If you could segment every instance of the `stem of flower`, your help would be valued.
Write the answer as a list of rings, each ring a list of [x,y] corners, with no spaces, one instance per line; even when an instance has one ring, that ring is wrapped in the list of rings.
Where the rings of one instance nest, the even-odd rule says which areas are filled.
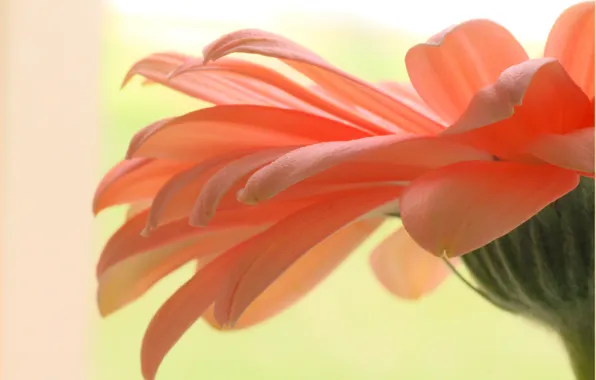
[[[560,333],[569,356],[576,380],[595,380],[595,364],[594,313],[579,324],[578,323],[570,324],[560,329]]]

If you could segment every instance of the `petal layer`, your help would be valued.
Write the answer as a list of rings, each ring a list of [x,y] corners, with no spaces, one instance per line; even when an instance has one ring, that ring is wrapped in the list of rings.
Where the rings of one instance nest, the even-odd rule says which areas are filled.
[[[548,37],[545,49],[544,56],[557,58],[573,79],[583,90],[589,98],[594,98],[594,58],[595,50],[594,1],[580,3],[572,6],[564,11],[557,20],[553,26]]]
[[[409,50],[406,56],[406,64],[411,81],[420,96],[448,123],[454,122],[463,112],[474,95],[481,89],[495,82],[504,69],[528,59],[527,54],[522,46],[507,29],[489,20],[472,20],[445,30],[424,44],[417,45]]]
[[[366,220],[357,222],[338,231],[311,249],[291,266],[259,296],[255,300],[246,310],[234,325],[228,328],[233,330],[246,328],[262,322],[278,314],[300,300],[319,284],[382,223],[382,219]],[[219,329],[223,328],[215,319],[212,313],[207,313],[204,317],[211,325]]]
[[[189,168],[192,164],[161,160],[156,160],[144,158],[134,158],[136,159],[122,161],[113,167],[103,178],[96,190],[93,202],[93,210],[96,215],[103,210],[110,207],[145,200],[151,200],[160,188],[176,174]]]
[[[151,126],[137,133],[129,145],[128,157],[151,157],[199,161],[223,154],[246,152],[267,148],[299,145],[323,141],[349,140],[366,137],[370,134],[357,130],[347,124],[299,111],[272,107],[239,104],[241,105],[225,105],[197,110],[157,126]]]
[[[495,84],[485,88],[477,93],[460,119],[453,125],[445,130],[442,135],[450,140],[469,145],[491,153],[501,158],[509,159],[525,152],[528,146],[539,137],[549,134],[565,134],[581,129],[594,126],[594,109],[590,100],[574,82],[559,62],[551,58],[529,60],[505,70]]]
[[[350,165],[359,162],[383,164],[394,164],[392,171],[396,179],[405,180],[401,173],[415,173],[430,168],[464,160],[477,159],[491,159],[490,155],[480,151],[434,138],[426,137],[414,138],[407,136],[377,136],[345,142],[333,142],[310,145],[293,151],[283,156],[259,170],[248,180],[244,189],[239,195],[239,200],[251,204],[270,198],[291,186],[318,174],[323,178],[329,170],[341,164],[345,164],[344,169],[349,173]],[[357,178],[361,175],[353,170],[352,177]],[[412,171],[412,166],[417,166],[420,170]]]
[[[412,239],[404,228],[399,228],[380,243],[373,252],[370,258],[370,263],[377,278],[382,285],[393,294],[403,299],[417,299],[431,292],[440,285],[450,273],[448,266],[439,258],[424,250]]]
[[[98,278],[98,304],[100,312],[104,317],[117,311],[141,296],[160,280],[193,259],[197,259],[218,254],[236,244],[262,231],[264,227],[247,227],[232,230],[216,232],[165,246],[142,254],[133,256],[111,267]]]
[[[262,233],[219,256],[200,270],[171,296],[157,312],[148,327],[143,341],[141,358],[143,376],[148,380],[154,380],[157,371],[164,357],[195,321],[207,312],[211,305],[215,300],[215,318],[222,326],[234,323],[246,309],[248,305],[290,266],[308,250],[353,220],[370,208],[374,208],[396,197],[395,189],[385,188],[335,198],[331,201],[315,204],[296,213]]]
[[[177,242],[217,231],[243,227],[257,226],[274,222],[287,216],[317,201],[317,197],[313,199],[291,202],[273,202],[261,205],[258,209],[250,207],[232,210],[223,210],[217,213],[207,228],[199,228],[191,226],[188,222],[189,205],[186,216],[181,215],[180,218],[169,222],[154,231],[146,238],[140,234],[145,228],[149,210],[140,212],[125,223],[112,235],[104,247],[97,265],[97,275],[99,276],[110,267],[132,256],[146,252]]]
[[[229,58],[223,58],[205,65],[202,59],[192,59],[177,69],[176,76],[181,75],[185,76],[188,74],[200,77],[205,74],[219,78],[224,77],[241,78],[251,82],[241,82],[238,86],[253,88],[265,92],[268,87],[272,90],[267,92],[268,99],[275,98],[275,102],[269,101],[268,105],[287,107],[304,111],[328,117],[346,121],[373,134],[387,134],[386,130],[363,115],[356,109],[345,104],[341,100],[326,92],[318,90],[315,86],[305,86],[294,81],[274,70],[265,66],[242,60]],[[235,102],[251,104],[255,101],[246,102]]]
[[[212,61],[233,53],[246,53],[272,57],[279,59],[312,80],[323,89],[350,106],[361,108],[392,124],[394,132],[404,131],[424,134],[435,133],[441,130],[442,126],[426,115],[422,114],[396,99],[379,88],[357,78],[334,67],[310,50],[283,37],[269,32],[253,29],[246,29],[231,33],[220,38],[209,45],[203,51],[205,62]]]
[[[261,234],[223,254],[220,260],[233,260],[236,264],[235,270],[231,273],[225,290],[215,303],[214,316],[220,325],[233,325],[247,309],[251,303],[300,258],[316,245],[346,225],[377,208],[397,198],[401,189],[390,187],[362,191],[350,192],[325,201],[316,203],[288,217]]]
[[[583,173],[588,173],[593,174],[595,166],[595,135],[594,128],[585,128],[562,135],[546,135],[540,138],[531,145],[528,150],[532,155],[544,161],[557,166]]]
[[[508,233],[529,219],[549,204],[574,189],[579,182],[579,175],[571,171],[548,165],[529,165],[507,162],[492,162],[473,161],[454,164],[433,171],[415,180],[403,193],[400,200],[401,217],[405,228],[415,241],[422,247],[438,256],[444,255],[455,257],[475,250]]]

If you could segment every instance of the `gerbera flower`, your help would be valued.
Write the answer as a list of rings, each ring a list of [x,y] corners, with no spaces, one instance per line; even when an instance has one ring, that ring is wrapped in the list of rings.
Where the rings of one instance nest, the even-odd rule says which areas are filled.
[[[453,258],[475,251],[508,234],[577,187],[581,176],[594,176],[594,33],[593,2],[566,9],[553,28],[544,53],[550,57],[531,61],[522,47],[504,27],[487,20],[474,20],[452,27],[409,51],[405,60],[413,87],[390,82],[373,85],[341,71],[307,49],[280,36],[259,30],[241,30],[220,38],[203,50],[203,59],[168,53],[153,55],[134,65],[126,79],[139,75],[216,105],[150,125],[134,135],[126,159],[107,174],[96,192],[94,212],[119,204],[132,204],[126,223],[108,241],[98,264],[100,310],[105,316],[139,297],[158,280],[189,261],[198,261],[197,272],[157,312],[147,331],[143,345],[143,374],[152,380],[165,354],[200,316],[219,329],[247,327],[272,316],[299,299],[322,280],[387,217],[401,216],[404,227],[391,235],[373,252],[372,265],[382,283],[397,295],[413,299],[435,288],[450,270],[439,257]],[[315,83],[308,88],[265,66],[225,56],[234,53],[250,53],[277,58]],[[493,302],[508,306],[507,299],[497,300],[491,295]]]

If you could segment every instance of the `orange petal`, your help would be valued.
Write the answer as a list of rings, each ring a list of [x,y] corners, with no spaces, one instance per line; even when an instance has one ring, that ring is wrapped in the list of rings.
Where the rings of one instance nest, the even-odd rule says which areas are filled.
[[[334,67],[313,52],[281,36],[264,31],[253,29],[245,29],[228,34],[213,42],[203,50],[205,62],[213,61],[233,53],[246,53],[272,57],[279,59],[312,80],[323,89],[347,104],[361,108],[395,125],[394,132],[404,131],[425,134],[431,134],[440,131],[442,127],[426,115],[420,113],[389,95],[381,89],[357,78]]]
[[[144,212],[147,212],[151,206],[151,201],[139,201],[141,202],[132,203],[129,207],[127,211],[125,220],[127,221]]]
[[[577,130],[563,135],[546,135],[540,138],[529,147],[528,151],[536,157],[551,164],[564,168],[573,170],[584,173],[594,173],[595,165],[595,138],[594,127]]]
[[[230,274],[224,291],[215,302],[214,315],[218,323],[223,326],[234,325],[250,304],[299,259],[313,247],[343,227],[369,212],[399,197],[400,189],[385,187],[370,190],[348,193],[316,203],[293,214],[277,223],[264,232],[229,250],[213,261],[226,260],[235,262],[235,269]]]
[[[220,156],[204,161],[194,166],[189,169],[179,173],[162,186],[155,196],[147,220],[147,226],[143,233],[147,235],[159,225],[173,218],[180,216],[183,212],[188,211],[189,204],[198,196],[201,189],[211,174],[223,165],[236,158],[239,154],[229,154],[231,155]]]
[[[172,243],[196,237],[216,231],[244,227],[257,226],[273,222],[293,213],[317,200],[312,199],[290,202],[269,202],[258,207],[247,207],[231,210],[223,210],[217,213],[207,228],[199,228],[189,225],[187,217],[190,210],[189,205],[186,215],[162,225],[145,238],[141,233],[145,227],[149,211],[147,210],[136,215],[121,226],[110,238],[104,247],[97,265],[97,275],[99,276],[110,267],[129,257],[165,246]]]
[[[481,89],[495,82],[504,69],[528,59],[527,54],[521,45],[507,29],[489,20],[472,20],[447,29],[430,39],[427,43],[417,45],[410,49],[406,56],[406,64],[411,81],[420,96],[448,123],[455,121],[463,112],[474,95]]]
[[[234,229],[227,231],[221,231],[205,235],[193,239],[185,240],[172,244],[138,255],[130,257],[111,267],[98,278],[98,304],[101,315],[105,317],[117,311],[140,297],[160,280],[193,259],[215,255],[262,231],[265,226]]]
[[[320,283],[355,249],[382,223],[383,219],[359,221],[336,232],[311,249],[286,270],[283,274],[255,299],[232,327],[227,327],[235,330],[250,327],[274,316],[297,302]],[[215,320],[212,311],[202,316],[214,327],[220,329],[223,327]]]
[[[165,356],[175,344],[200,316],[205,314],[212,303],[218,299],[224,302],[232,295],[231,301],[238,301],[236,295],[242,295],[245,291],[246,279],[253,281],[249,294],[240,301],[246,301],[257,296],[265,289],[260,286],[274,280],[297,258],[295,252],[303,253],[311,247],[342,227],[368,208],[373,208],[394,197],[396,190],[384,188],[372,192],[358,193],[308,207],[229,251],[217,257],[198,272],[172,295],[157,312],[147,328],[142,346],[142,371],[146,380],[153,380],[158,369]],[[218,321],[224,325],[238,319],[239,315],[224,319],[219,318],[221,306],[227,310],[226,303],[217,307],[216,301],[215,315]],[[252,278],[253,272],[249,269],[258,269],[266,277]],[[266,263],[271,263],[263,268],[260,258],[265,258]],[[271,252],[276,253],[272,257],[268,257]],[[278,273],[268,271],[273,270]]]
[[[328,142],[310,145],[293,151],[279,158],[272,163],[259,170],[249,178],[243,190],[239,193],[238,198],[242,203],[253,204],[268,199],[292,185],[350,159],[355,157],[363,151],[390,144],[405,137],[399,136],[376,136],[344,142],[345,141]]]
[[[544,56],[557,58],[573,79],[583,90],[589,98],[594,97],[594,47],[595,43],[594,36],[595,32],[594,19],[594,1],[580,3],[572,6],[565,10],[559,17],[553,26],[547,40]]]
[[[565,134],[576,130],[594,126],[594,109],[590,100],[569,76],[559,62],[551,58],[543,58],[528,61],[505,70],[496,83],[478,92],[460,119],[442,134],[451,140],[470,145],[493,154],[501,158],[509,158],[525,152],[529,144],[545,134]]]
[[[152,319],[145,333],[142,344],[141,357],[142,372],[145,380],[154,380],[158,369],[165,356],[182,336],[206,311],[221,291],[228,278],[229,271],[233,263],[215,260],[208,265],[184,284],[161,306]]]
[[[303,86],[270,68],[243,60],[227,58],[223,58],[215,62],[204,64],[202,59],[189,60],[177,69],[175,75],[184,75],[184,78],[190,78],[189,74],[198,79],[206,74],[216,78],[233,78],[236,83],[243,88],[252,88],[256,86],[255,91],[265,92],[268,99],[275,99],[274,103],[269,102],[264,104],[283,106],[329,117],[337,117],[374,134],[383,134],[387,131],[358,113],[354,108],[347,106],[331,95],[317,90],[311,86]],[[235,103],[259,104],[253,100],[249,102],[245,101]],[[238,77],[245,80],[238,82]]]
[[[370,258],[371,265],[378,280],[391,293],[401,298],[410,299],[417,299],[431,292],[438,287],[451,272],[445,262],[421,248],[410,236],[404,228],[400,228],[387,237],[373,252]]]
[[[138,137],[132,140],[127,157],[152,157],[199,161],[223,154],[249,152],[261,149],[288,146],[294,146],[323,141],[350,140],[370,136],[346,124],[299,111],[271,107],[248,105],[224,105],[198,110],[172,120],[158,127],[151,127],[138,133]]]
[[[230,155],[209,160],[178,174],[165,183],[155,196],[147,220],[147,224],[143,234],[148,235],[159,226],[187,215],[192,226],[205,226],[215,214],[215,208],[221,202],[221,210],[246,209],[246,205],[239,203],[235,195],[241,188],[247,177],[243,171],[255,171],[253,165],[261,166],[260,161],[270,161],[290,148],[274,148],[269,150],[263,150],[251,155],[246,156],[238,162],[227,159],[240,155]],[[302,201],[308,198],[330,196],[330,193],[345,190],[351,187],[362,187],[375,186],[375,183],[329,184],[313,183],[287,194],[275,201]],[[201,205],[212,208],[211,216],[206,218],[202,210],[196,208]],[[202,216],[200,223],[196,223],[195,216],[197,212]],[[359,179],[365,179],[360,174]],[[230,165],[226,166],[228,160]]]
[[[437,139],[428,137],[413,138],[406,136],[377,136],[346,142],[331,142],[310,145],[293,151],[281,157],[258,171],[250,177],[239,196],[240,201],[251,204],[270,198],[289,187],[301,181],[320,173],[321,178],[325,176],[326,171],[339,164],[346,163],[345,169],[349,169],[348,163],[353,161],[383,163],[389,163],[394,164],[394,175],[398,178],[400,169],[399,165],[404,165],[407,172],[412,172],[411,168],[412,164],[421,168],[438,166],[469,159],[491,159],[490,155],[479,151]],[[361,177],[359,173],[355,171],[351,175],[355,178]]]
[[[201,189],[190,214],[190,224],[197,226],[205,226],[214,215],[218,205],[223,196],[239,181],[244,177],[258,168],[272,161],[291,149],[286,148],[270,149],[260,151],[254,154],[248,155],[233,161],[229,163],[212,176],[209,179]]]
[[[191,164],[176,162],[143,158],[137,158],[122,161],[116,165],[104,176],[95,193],[93,204],[93,211],[96,214],[109,207],[143,200],[152,199],[161,186],[179,172],[188,169]]]
[[[574,189],[579,181],[579,176],[574,172],[547,165],[527,165],[509,162],[495,162],[471,161],[458,163],[432,171],[414,180],[401,196],[400,203],[401,216],[404,226],[415,241],[426,250],[440,256],[445,254],[449,257],[455,257],[475,250],[508,233],[535,215],[547,205]]]
[[[255,104],[279,106],[284,104],[263,95],[264,91],[256,91],[248,86],[239,85],[240,80],[211,75],[194,76],[190,75],[176,77],[171,74],[193,57],[172,53],[157,53],[144,58],[134,64],[126,75],[122,86],[127,85],[134,76],[140,75],[147,79],[149,84],[158,83],[190,96],[216,105],[225,104]]]
[[[377,83],[377,86],[384,90],[388,94],[395,98],[398,101],[402,102],[422,114],[428,115],[428,117],[434,120],[438,124],[443,125],[447,125],[446,121],[441,118],[419,95],[412,85],[409,83],[400,83],[388,81]]]

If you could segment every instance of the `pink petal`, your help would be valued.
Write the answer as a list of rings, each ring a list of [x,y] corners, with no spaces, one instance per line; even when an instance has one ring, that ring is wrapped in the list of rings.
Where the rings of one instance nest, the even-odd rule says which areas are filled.
[[[175,344],[197,319],[206,313],[215,300],[215,315],[218,322],[225,326],[235,322],[246,307],[292,264],[310,248],[350,222],[368,209],[373,208],[395,197],[395,190],[384,188],[373,192],[357,193],[327,202],[316,204],[292,215],[283,221],[216,258],[198,272],[172,295],[157,312],[148,327],[142,345],[142,371],[146,380],[153,380],[163,359]],[[256,278],[252,278],[256,269],[260,275]],[[231,315],[227,311],[235,311]]]
[[[266,226],[259,227],[248,227],[212,233],[171,244],[137,255],[128,258],[111,267],[98,277],[98,304],[101,315],[105,317],[117,311],[142,296],[160,280],[190,261],[194,259],[215,255],[262,231]]]
[[[142,372],[145,380],[153,380],[165,356],[182,336],[207,310],[221,291],[228,278],[229,271],[233,263],[215,260],[202,270],[183,285],[163,304],[153,317],[145,333],[142,344],[141,357]]]
[[[313,52],[283,37],[264,31],[253,29],[245,29],[228,34],[213,42],[203,50],[205,62],[213,61],[233,53],[246,53],[272,57],[279,59],[312,80],[323,89],[347,104],[364,109],[391,123],[397,127],[397,131],[401,130],[423,134],[431,134],[439,131],[443,128],[426,115],[419,113],[386,93],[379,88],[346,73],[334,67]]]
[[[355,249],[382,223],[383,219],[357,221],[356,222],[336,232],[312,248],[287,269],[283,274],[252,302],[234,325],[227,327],[234,330],[246,328],[255,325],[275,316],[300,300],[325,279]],[[219,329],[224,328],[215,319],[212,312],[202,316],[213,326]]]
[[[214,215],[218,205],[223,196],[239,181],[244,177],[255,170],[277,158],[290,150],[286,148],[263,150],[253,154],[245,156],[236,160],[232,161],[222,168],[210,178],[201,189],[190,214],[190,224],[197,226],[205,226]]]
[[[291,108],[316,113],[320,111],[277,87],[263,80],[256,74],[270,73],[281,76],[271,69],[242,60],[236,60],[241,67],[248,68],[247,72],[226,70],[225,65],[212,65],[208,67],[201,65],[201,69],[191,64],[197,60],[192,57],[180,54],[170,53],[157,53],[143,58],[132,66],[124,79],[123,86],[127,85],[134,76],[138,75],[143,76],[146,80],[145,84],[160,84],[190,96],[215,105],[236,104],[249,104]],[[299,84],[291,82],[295,87],[302,88]],[[255,67],[261,70],[250,71]],[[194,72],[198,70],[202,72]]]
[[[235,247],[215,260],[233,260],[236,264],[235,270],[231,273],[226,287],[215,303],[214,316],[220,325],[233,325],[256,298],[261,294],[289,268],[308,251],[338,230],[367,213],[399,197],[400,189],[385,187],[348,193],[309,206],[279,222],[263,233]]]
[[[411,165],[423,168],[438,166],[469,159],[492,159],[488,154],[437,139],[428,137],[414,138],[406,136],[378,136],[346,142],[335,142],[316,144],[297,149],[283,156],[259,170],[249,178],[243,190],[239,195],[239,200],[246,203],[251,204],[270,198],[289,187],[321,172],[322,179],[328,170],[340,164],[354,161],[376,163],[390,163],[395,165],[393,172],[396,177],[400,176],[400,169],[399,165],[403,165],[407,172],[412,172]],[[357,178],[361,175],[353,170],[353,177]]]
[[[146,237],[141,234],[145,227],[149,211],[147,210],[136,215],[121,226],[110,238],[102,250],[97,266],[97,275],[99,276],[110,267],[132,256],[146,252],[177,242],[217,231],[244,227],[257,226],[274,222],[283,218],[311,204],[324,197],[310,199],[291,202],[271,202],[261,205],[257,208],[244,206],[243,208],[231,210],[223,210],[217,213],[207,228],[197,228],[190,225],[187,218],[191,208],[188,207],[186,214],[161,226]]]
[[[122,86],[126,86],[134,76],[140,75],[148,79],[149,83],[158,83],[192,97],[214,104],[233,104],[237,103],[254,104],[255,94],[248,90],[236,87],[229,83],[224,83],[216,78],[205,76],[199,80],[187,77],[181,78],[170,78],[169,74],[175,70],[186,61],[189,57],[180,54],[170,53],[157,53],[144,58],[137,62],[131,67],[124,80]],[[270,104],[266,100],[256,104]]]
[[[422,247],[438,256],[445,255],[452,258],[475,250],[508,233],[535,215],[546,206],[574,189],[579,181],[579,176],[574,172],[547,165],[529,165],[507,162],[470,161],[458,163],[432,171],[414,180],[401,196],[400,203],[401,216],[405,228],[415,241]]]
[[[139,201],[152,199],[161,186],[178,173],[189,168],[192,164],[161,160],[156,160],[144,158],[134,158],[136,159],[122,161],[113,167],[103,178],[96,190],[93,202],[93,210],[96,215],[103,210],[110,207]]]
[[[133,203],[130,205],[127,211],[125,220],[127,221],[144,212],[148,212],[148,211],[151,206],[151,202],[150,200],[148,201],[141,201]]]
[[[150,231],[156,229],[160,224],[178,216],[183,212],[187,210],[192,199],[196,198],[205,183],[209,177],[215,170],[219,169],[225,164],[237,158],[240,154],[228,154],[230,155],[215,157],[196,165],[185,171],[179,173],[162,186],[160,190],[155,194],[147,220],[147,225],[143,234],[148,235]]]
[[[224,105],[198,110],[174,119],[156,127],[151,125],[148,130],[140,131],[131,142],[127,157],[151,157],[186,160],[200,161],[231,153],[248,153],[260,149],[288,146],[295,146],[324,141],[350,140],[370,136],[346,124],[299,111],[271,107],[248,105]]]
[[[410,83],[400,83],[388,81],[377,83],[377,86],[396,99],[422,114],[428,115],[428,117],[434,120],[438,124],[443,125],[447,125],[446,121],[439,116],[420,96]]]
[[[430,39],[427,43],[417,45],[410,49],[406,56],[406,64],[412,84],[424,101],[446,121],[451,124],[462,114],[475,94],[481,89],[495,82],[503,70],[529,58],[521,45],[507,29],[489,20],[472,20],[447,29]]]
[[[346,121],[373,134],[384,134],[388,132],[341,101],[326,93],[316,90],[311,86],[305,86],[297,83],[271,68],[243,60],[227,58],[223,58],[215,62],[204,64],[202,59],[191,59],[177,69],[175,78],[179,75],[199,79],[206,75],[215,78],[230,78],[237,82],[239,78],[244,79],[237,84],[243,88],[255,88],[254,91],[265,92],[265,89],[270,88],[266,95],[268,99],[275,99],[275,103],[264,103],[271,105],[296,109],[323,116]],[[235,103],[251,104],[256,102],[252,100]]]
[[[382,145],[386,145],[397,140],[404,139],[400,136],[376,136],[345,142],[330,142],[310,145],[293,151],[279,158],[269,165],[256,172],[248,181],[238,197],[240,201],[249,204],[255,204],[260,201],[270,198],[279,192],[292,185],[315,174],[323,171],[356,156],[366,150]]]
[[[565,134],[576,130],[594,126],[594,109],[590,101],[580,88],[571,79],[559,62],[549,57],[528,61],[505,70],[496,83],[478,92],[471,101],[470,105],[459,120],[442,134],[450,140],[469,145],[506,159],[524,153],[528,145],[543,135],[552,134]]]
[[[408,299],[417,299],[431,292],[439,286],[451,271],[444,261],[421,248],[410,236],[404,228],[400,228],[387,237],[373,252],[370,259],[371,265],[378,280],[387,290],[398,297]]]
[[[546,162],[560,167],[585,173],[594,173],[595,163],[595,138],[594,127],[577,130],[563,135],[546,135],[540,138],[529,146],[528,151],[536,157]]]
[[[548,37],[545,49],[544,56],[557,58],[573,79],[583,90],[589,98],[594,98],[594,49],[595,45],[594,8],[594,1],[589,1],[576,4],[570,7],[563,12],[554,24]]]

